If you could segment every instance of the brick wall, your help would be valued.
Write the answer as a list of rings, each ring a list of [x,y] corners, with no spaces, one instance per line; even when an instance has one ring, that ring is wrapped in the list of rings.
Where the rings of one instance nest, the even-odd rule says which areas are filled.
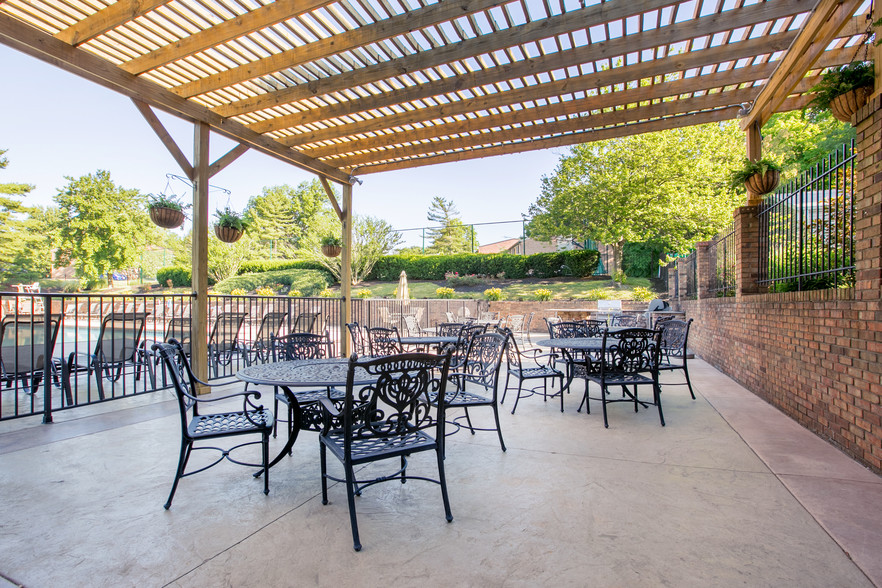
[[[690,335],[690,346],[695,353],[823,438],[882,475],[882,121],[878,95],[855,116],[858,154],[855,212],[855,249],[856,281],[855,288],[774,294],[755,294],[753,260],[740,260],[738,297],[671,301],[695,320]],[[739,247],[739,257],[746,257],[753,247]],[[751,222],[746,209],[740,209],[739,215]],[[744,234],[752,234],[752,226]]]

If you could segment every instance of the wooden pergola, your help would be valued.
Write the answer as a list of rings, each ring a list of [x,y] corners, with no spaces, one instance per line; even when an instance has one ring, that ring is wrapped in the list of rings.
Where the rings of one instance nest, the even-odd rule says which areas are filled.
[[[343,225],[344,249],[342,291],[348,302],[353,182],[358,175],[567,145],[742,117],[751,158],[759,157],[759,130],[773,113],[805,107],[820,70],[879,54],[869,43],[873,9],[869,0],[275,0],[6,0],[0,3],[0,42],[131,97],[194,185],[194,329],[206,330],[208,179],[250,147],[319,175]],[[159,109],[193,122],[196,128],[192,163],[163,128],[152,109]],[[213,163],[208,159],[209,130],[235,140],[240,145]],[[342,203],[336,200],[328,182],[342,184]],[[202,337],[193,337],[194,348],[205,343]]]

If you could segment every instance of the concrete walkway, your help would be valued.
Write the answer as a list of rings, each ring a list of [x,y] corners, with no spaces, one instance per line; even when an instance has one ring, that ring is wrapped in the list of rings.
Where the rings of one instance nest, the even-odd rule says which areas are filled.
[[[566,396],[566,413],[536,397],[523,400],[512,417],[510,396],[501,417],[509,452],[501,453],[495,433],[457,434],[449,439],[446,464],[454,521],[446,524],[437,486],[416,481],[372,486],[357,501],[363,552],[353,552],[344,487],[331,487],[329,506],[321,505],[316,435],[303,433],[292,456],[271,471],[271,493],[264,497],[261,484],[241,468],[226,464],[182,481],[170,512],[163,509],[177,459],[180,424],[168,391],[60,414],[55,425],[21,421],[0,424],[0,468],[2,480],[0,575],[14,586],[354,586],[358,585],[443,586],[863,586],[882,585],[882,480],[699,360],[691,364],[699,400],[692,401],[684,387],[668,387],[663,395],[667,427],[661,428],[654,408],[635,413],[627,403],[611,406],[609,430],[603,428],[599,405],[588,415],[575,412],[580,396]],[[434,459],[424,455],[412,459],[412,472],[434,473]]]

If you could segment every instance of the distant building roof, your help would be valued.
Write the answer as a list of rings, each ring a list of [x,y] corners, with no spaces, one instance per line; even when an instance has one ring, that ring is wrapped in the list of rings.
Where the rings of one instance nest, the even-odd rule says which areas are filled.
[[[477,252],[481,254],[487,254],[507,252],[511,252],[511,249],[518,246],[521,240],[513,238],[481,246],[479,246]]]

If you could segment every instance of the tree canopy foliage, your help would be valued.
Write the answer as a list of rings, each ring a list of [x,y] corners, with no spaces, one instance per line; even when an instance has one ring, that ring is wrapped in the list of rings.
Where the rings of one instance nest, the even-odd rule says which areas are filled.
[[[620,269],[622,248],[625,242],[657,242],[670,252],[686,252],[697,242],[710,238],[731,220],[731,213],[743,197],[731,191],[726,184],[726,178],[731,168],[738,164],[744,153],[744,137],[734,122],[681,128],[578,145],[561,158],[554,173],[543,177],[540,197],[530,207],[532,219],[528,227],[532,236],[542,239],[561,237],[579,240],[590,239],[612,246],[614,252],[613,271]]]
[[[60,209],[58,262],[66,264],[73,260],[77,265],[77,275],[87,282],[97,282],[101,275],[109,275],[111,271],[137,266],[137,261],[153,229],[146,211],[146,197],[137,190],[118,187],[111,179],[109,172],[100,170],[93,174],[89,174],[76,179],[67,176],[68,185],[58,191],[54,199]]]
[[[837,148],[855,137],[857,131],[849,124],[840,122],[834,118],[830,112],[814,113],[803,111],[791,111],[773,115],[763,128],[763,155],[779,162],[783,166],[782,177],[785,182],[816,165]]]
[[[264,187],[261,195],[251,197],[245,211],[251,223],[252,234],[259,237],[259,241],[252,244],[260,249],[263,256],[284,259],[293,258],[300,247],[303,236],[317,232],[321,216],[331,213],[328,199],[321,184],[317,179],[310,182],[302,182],[295,189],[286,184],[276,186]]]
[[[440,227],[429,229],[429,235],[432,241],[430,246],[426,248],[426,253],[447,255],[459,253],[472,252],[472,244],[474,240],[473,228],[463,224],[459,212],[452,201],[436,195],[431,202],[427,217],[430,222],[437,223]]]
[[[21,183],[0,183],[0,279],[24,279],[28,280],[45,275],[51,268],[49,251],[52,245],[51,232],[42,221],[46,218],[46,212],[40,208],[26,206],[20,199],[25,198],[34,189],[33,185]],[[0,150],[0,169],[5,169],[9,162],[5,154],[8,150]]]

